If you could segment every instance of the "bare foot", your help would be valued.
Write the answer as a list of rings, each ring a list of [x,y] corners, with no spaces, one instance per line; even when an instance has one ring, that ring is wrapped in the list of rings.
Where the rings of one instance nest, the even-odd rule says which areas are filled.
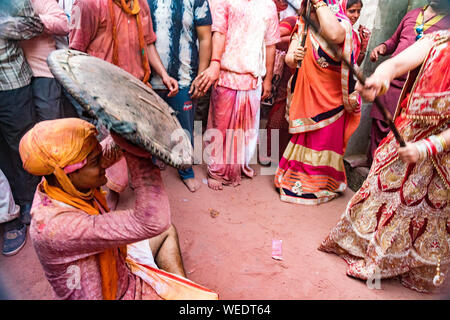
[[[212,178],[208,178],[208,187],[214,190],[218,191],[223,189],[222,182],[216,180]]]
[[[201,184],[194,178],[190,178],[188,179],[182,180],[189,190],[189,191],[194,192],[198,190],[201,186]]]

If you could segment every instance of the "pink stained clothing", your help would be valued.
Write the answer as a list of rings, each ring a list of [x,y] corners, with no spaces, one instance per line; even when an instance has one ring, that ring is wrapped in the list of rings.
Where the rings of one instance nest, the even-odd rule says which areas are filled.
[[[122,193],[128,185],[128,169],[127,164],[125,158],[121,158],[117,163],[106,169],[107,184],[106,185],[108,188],[118,193]]]
[[[276,7],[272,0],[215,0],[212,9],[213,22],[212,29],[213,32],[219,32],[226,35],[225,49],[221,59],[221,71],[219,76],[218,85],[224,87],[236,90],[255,90],[258,84],[258,79],[262,77],[266,74],[266,52],[265,47],[276,44],[280,41],[279,22]]]
[[[254,177],[254,171],[249,164],[256,151],[258,136],[260,109],[261,84],[254,90],[250,90],[238,91],[224,87],[219,86],[212,91],[210,109],[208,123],[208,129],[205,134],[215,138],[209,139],[205,138],[205,152],[207,152],[207,168],[208,176],[227,185],[236,186],[240,184],[242,172],[249,177]]]
[[[416,38],[417,34],[415,30],[415,25],[418,17],[423,8],[421,7],[409,11],[403,18],[392,37],[385,41],[386,49],[385,55],[391,55],[392,58],[397,55],[416,42]],[[385,106],[390,113],[394,115],[397,106],[399,97],[405,82],[408,74],[405,74],[392,80],[390,88],[386,94],[379,97],[379,100],[383,106]],[[429,34],[441,30],[445,30],[450,28],[450,15],[446,15],[445,17],[424,31],[424,34]],[[372,107],[370,116],[375,119],[382,120],[384,121],[384,117],[377,107]],[[380,140],[385,137],[379,137]]]
[[[108,0],[76,0],[73,5],[69,38],[69,48],[78,50],[112,63],[113,57],[113,42],[112,21],[109,13]],[[138,78],[142,80],[144,76],[144,71],[141,58],[141,51],[139,45],[138,29],[135,16],[128,15],[119,8],[116,4],[112,4],[115,16],[116,22],[118,42],[118,66]],[[146,0],[139,0],[140,8],[140,15],[144,36],[144,40],[147,46],[156,42],[156,35],[154,32],[149,8]]]
[[[112,211],[104,214],[93,216],[73,207],[50,198],[39,185],[36,192],[31,212],[33,217],[30,229],[30,236],[39,259],[43,267],[45,274],[53,289],[56,299],[103,299],[102,292],[102,282],[97,254],[108,248],[114,248],[148,239],[161,233],[170,226],[170,206],[163,184],[159,170],[147,159],[139,158],[126,154],[127,161],[130,165],[130,175],[136,198],[134,209]],[[132,273],[125,263],[124,257],[116,249],[115,254],[117,260],[118,280],[118,290],[117,299],[158,299],[156,292],[147,284]]]
[[[32,70],[34,77],[41,77],[54,78],[48,67],[47,62],[47,58],[50,53],[56,49],[56,45],[54,36],[66,36],[69,32],[68,19],[63,10],[59,6],[56,0],[31,0],[32,4],[36,13],[41,20],[44,26],[44,32],[40,35],[29,40],[21,41],[21,46],[24,52],[26,58]]]

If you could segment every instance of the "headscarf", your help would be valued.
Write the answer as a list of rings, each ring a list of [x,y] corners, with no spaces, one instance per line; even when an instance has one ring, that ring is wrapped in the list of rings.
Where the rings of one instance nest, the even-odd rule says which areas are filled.
[[[91,200],[93,197],[94,190],[91,190],[86,193],[82,193],[75,188],[64,171],[65,167],[79,163],[86,159],[98,142],[95,136],[97,132],[95,127],[89,123],[80,119],[71,118],[67,119],[63,119],[43,121],[37,124],[29,131],[24,136],[21,141],[19,149],[25,170],[34,175],[39,176],[54,174],[63,189],[68,195],[85,200]]]
[[[353,31],[353,38],[354,56],[354,62],[355,64],[357,60],[360,53],[361,47],[361,42],[356,32]],[[347,9],[348,0],[341,0],[341,6],[344,11],[344,14],[347,15]]]
[[[75,118],[66,118],[39,122],[22,137],[19,148],[24,169],[34,175],[41,176],[53,174],[59,182],[61,188],[49,185],[46,179],[42,185],[45,193],[51,198],[82,210],[91,215],[100,215],[100,205],[104,211],[109,211],[104,194],[98,189],[92,189],[85,193],[78,191],[73,185],[66,172],[72,172],[84,166],[86,158],[98,144],[96,137],[97,131],[93,125],[83,120]],[[111,300],[116,298],[118,275],[116,267],[115,247],[98,254],[102,280],[102,290],[104,299]],[[125,252],[122,247],[121,252]]]
[[[361,99],[359,95],[354,90],[354,86],[355,82],[349,68],[343,63],[341,63],[340,72],[340,85],[342,94],[342,98],[345,109],[353,109],[354,112],[344,114],[348,118],[346,128],[344,135],[344,145],[346,145],[350,136],[355,130],[359,123]],[[328,7],[336,16],[345,30],[345,39],[342,45],[339,46],[342,57],[348,61],[353,61],[353,42],[351,22],[346,15],[339,0],[324,0]],[[310,30],[308,33],[311,40],[319,44],[321,49],[330,57],[335,60],[337,57],[332,51],[329,45],[320,35],[316,35]],[[303,19],[300,16],[293,33],[298,35],[299,42],[302,38],[305,25]],[[311,125],[302,120],[303,124],[296,124],[297,133],[310,130],[317,124]],[[293,116],[297,119],[309,118],[304,110]],[[290,97],[288,92],[288,105],[294,104],[295,94]],[[294,75],[290,92],[293,93],[292,89],[296,87]],[[306,0],[302,4],[301,11],[305,12]],[[287,108],[287,118],[290,122],[290,108]],[[312,112],[308,110],[309,114]]]
[[[350,24],[350,21],[346,15],[346,8],[343,8],[343,7],[339,0],[324,0],[324,2],[328,4],[328,6],[332,12],[336,15],[338,19],[345,20],[349,22]]]
[[[278,12],[285,11],[283,10],[287,9],[288,5],[287,1],[285,0],[273,0],[276,6]]]
[[[344,58],[350,61],[354,60],[353,31],[350,20],[346,15],[341,2],[338,0],[323,0],[328,6],[331,11],[335,14],[339,21],[345,22],[341,24],[345,29],[346,33],[345,41],[344,41],[342,54]],[[343,101],[345,105],[349,105],[353,104],[352,100],[349,95],[350,95],[349,89],[352,76],[349,69],[346,65],[342,64],[341,69],[342,87],[343,97]],[[323,49],[329,54],[328,46],[327,44],[318,39],[321,44]],[[307,2],[304,0],[302,4],[302,8],[305,8]],[[303,26],[298,30],[300,35],[300,33]],[[298,24],[302,24],[300,20]]]

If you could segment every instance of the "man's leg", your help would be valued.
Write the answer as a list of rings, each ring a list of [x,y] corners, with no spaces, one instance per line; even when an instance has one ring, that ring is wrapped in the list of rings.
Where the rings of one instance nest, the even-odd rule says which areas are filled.
[[[13,195],[16,202],[21,208],[21,218],[27,225],[29,222],[29,212],[34,195],[36,187],[40,180],[40,178],[30,174],[23,169],[22,161],[20,156],[19,149],[20,140],[26,132],[34,126],[35,122],[35,109],[32,100],[32,92],[31,85],[18,89],[0,92],[0,131],[9,148],[9,153],[11,161],[10,171],[6,168],[1,167],[5,175],[10,179]]]
[[[21,248],[25,245],[26,241],[26,225],[21,222],[20,216],[10,221],[6,222],[2,224],[3,228],[3,235],[2,254],[6,256],[10,256],[15,254],[19,252]],[[13,171],[10,156],[10,149],[8,145],[0,132],[0,165],[1,169],[8,172],[9,178],[5,173],[5,176],[9,183],[10,187],[14,190],[12,186],[12,182],[15,182],[14,176],[10,176]]]
[[[206,130],[208,118],[209,109],[210,105],[211,92],[212,88],[209,88],[205,95],[203,97],[199,98],[194,101],[195,109],[195,121],[201,121],[202,123],[202,132],[203,134]]]
[[[181,276],[186,277],[182,259],[181,252],[179,244],[178,235],[174,225],[171,225],[166,231],[159,235],[148,240],[156,263],[159,268],[165,271],[176,274]]]
[[[53,78],[37,77],[32,79],[33,100],[36,110],[36,118],[37,122],[48,120],[52,120],[62,118],[63,112],[62,89],[60,84]]]
[[[19,89],[4,91],[0,91],[0,134],[3,136],[5,144],[3,144],[1,152],[9,155],[10,165],[3,163],[3,158],[0,164],[2,170],[9,180],[15,201],[20,207],[20,219],[16,219],[6,224],[4,238],[2,254],[6,255],[12,255],[18,252],[25,242],[26,238],[26,225],[31,222],[30,210],[36,187],[40,180],[39,178],[31,175],[23,169],[22,163],[19,152],[19,147],[20,141],[23,136],[35,123],[35,113],[34,106],[32,102],[32,93],[31,84]]]
[[[189,94],[189,88],[183,88],[179,90],[176,96],[168,98],[166,92],[157,92],[177,113],[177,117],[183,129],[189,132],[190,137],[191,141],[191,145],[193,145],[193,137],[194,115],[194,107],[191,98]],[[185,170],[178,170],[180,177],[190,191],[193,192],[197,191],[201,185],[195,178],[194,172],[192,167]]]

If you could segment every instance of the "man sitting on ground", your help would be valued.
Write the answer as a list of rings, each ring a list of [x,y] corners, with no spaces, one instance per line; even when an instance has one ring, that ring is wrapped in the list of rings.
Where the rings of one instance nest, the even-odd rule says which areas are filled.
[[[159,267],[185,281],[185,274],[176,230],[171,224],[169,202],[161,178],[160,171],[152,162],[149,154],[120,140],[121,148],[105,139],[103,150],[96,137],[97,131],[93,125],[81,119],[68,118],[40,122],[23,137],[20,144],[20,153],[25,169],[33,175],[44,176],[36,191],[31,212],[33,217],[30,231],[30,235],[46,276],[58,299],[145,299],[159,298],[155,291],[159,289],[157,284],[153,289],[130,269],[127,256],[137,244],[140,253],[144,250],[148,258],[152,259],[154,253],[155,268]],[[136,196],[134,208],[109,212],[104,194],[100,188],[106,183],[105,168],[114,163],[123,153],[126,159],[130,174],[130,183]]]

